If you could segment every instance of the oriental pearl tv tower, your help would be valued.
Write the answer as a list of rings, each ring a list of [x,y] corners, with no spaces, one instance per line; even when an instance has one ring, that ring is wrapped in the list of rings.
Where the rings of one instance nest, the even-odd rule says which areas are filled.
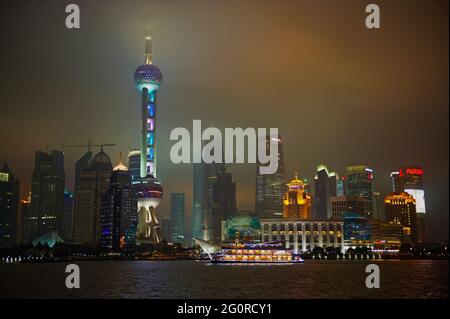
[[[151,35],[147,35],[145,39],[145,63],[136,68],[134,75],[135,84],[141,96],[141,123],[140,156],[140,181],[134,185],[137,193],[138,201],[138,224],[136,237],[138,245],[147,244],[156,244],[162,242],[163,238],[158,220],[156,216],[156,208],[159,204],[163,194],[162,184],[157,180],[156,169],[156,134],[157,92],[162,81],[162,74],[159,68],[153,64]]]

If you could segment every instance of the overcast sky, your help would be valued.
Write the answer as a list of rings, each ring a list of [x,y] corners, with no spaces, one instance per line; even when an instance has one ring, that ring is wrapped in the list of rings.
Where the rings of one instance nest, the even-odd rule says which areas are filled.
[[[375,190],[385,193],[390,191],[389,173],[402,165],[422,165],[425,172],[425,188],[432,240],[448,239],[449,192],[448,149],[449,136],[448,1],[211,1],[55,1],[14,1],[12,5],[0,4],[0,31],[1,37],[0,82],[0,162],[6,161],[20,179],[22,195],[30,188],[35,150],[60,149],[62,144],[85,144],[91,135],[93,142],[115,143],[116,147],[106,149],[113,162],[117,162],[120,150],[125,153],[139,144],[139,98],[133,82],[133,71],[144,62],[144,29],[152,27],[154,60],[163,72],[164,82],[159,90],[158,121],[158,172],[166,194],[158,214],[169,215],[169,192],[185,192],[187,212],[190,217],[192,185],[192,165],[175,165],[170,162],[170,131],[177,127],[192,128],[192,119],[201,119],[204,127],[277,127],[284,138],[285,163],[289,177],[297,164],[302,177],[312,178],[316,166],[321,163],[343,175],[345,165],[363,163],[374,167]],[[254,210],[255,167],[249,163],[229,166],[237,184],[238,208]],[[381,8],[381,30],[365,29],[365,5],[376,2]],[[81,10],[81,30],[65,29],[65,6],[69,3],[78,3]],[[73,190],[74,162],[84,153],[85,149],[65,149],[67,189]]]

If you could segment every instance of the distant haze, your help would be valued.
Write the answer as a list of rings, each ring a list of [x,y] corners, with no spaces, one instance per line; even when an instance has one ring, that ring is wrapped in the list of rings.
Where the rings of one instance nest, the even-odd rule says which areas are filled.
[[[64,27],[66,1],[18,1],[0,4],[1,37],[0,86],[1,123],[0,128],[0,166],[5,160],[20,179],[22,198],[30,188],[35,150],[61,148],[61,144],[83,144],[92,136],[93,142],[116,143],[115,147],[104,149],[116,164],[120,153],[139,146],[139,97],[133,82],[133,71],[144,62],[144,30],[150,26],[153,31],[154,61],[163,72],[164,80],[158,95],[158,176],[164,185],[165,198],[157,213],[168,216],[170,192],[185,192],[189,222],[192,187],[192,165],[173,165],[169,158],[169,132],[176,127],[191,128],[193,119],[201,119],[204,126],[227,127],[278,127],[284,139],[285,165],[289,178],[297,164],[300,176],[312,179],[317,165],[324,162],[329,169],[342,175],[347,164],[368,164],[374,168],[375,189],[383,194],[390,191],[389,173],[402,165],[422,165],[423,169],[431,240],[448,239],[449,191],[448,149],[449,127],[448,1],[375,1],[381,8],[381,30],[367,30],[364,25],[366,2],[353,0],[325,1],[75,1],[81,8],[81,30],[69,30]],[[236,164],[229,167],[237,183],[238,208],[254,210],[255,166],[247,164]],[[67,189],[73,190],[74,163],[86,150],[81,148],[65,148]]]

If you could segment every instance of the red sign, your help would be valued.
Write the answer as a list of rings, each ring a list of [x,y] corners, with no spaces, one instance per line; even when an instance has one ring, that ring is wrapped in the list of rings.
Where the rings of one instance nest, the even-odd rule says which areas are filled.
[[[423,170],[420,168],[406,168],[406,174],[411,175],[423,175]]]

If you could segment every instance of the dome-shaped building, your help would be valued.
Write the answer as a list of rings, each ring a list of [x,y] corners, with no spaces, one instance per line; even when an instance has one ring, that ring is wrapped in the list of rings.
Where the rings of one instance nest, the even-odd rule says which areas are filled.
[[[233,241],[237,239],[245,242],[248,241],[257,241],[261,240],[261,224],[258,218],[250,211],[239,211],[236,215],[223,222],[222,233],[222,241]]]

